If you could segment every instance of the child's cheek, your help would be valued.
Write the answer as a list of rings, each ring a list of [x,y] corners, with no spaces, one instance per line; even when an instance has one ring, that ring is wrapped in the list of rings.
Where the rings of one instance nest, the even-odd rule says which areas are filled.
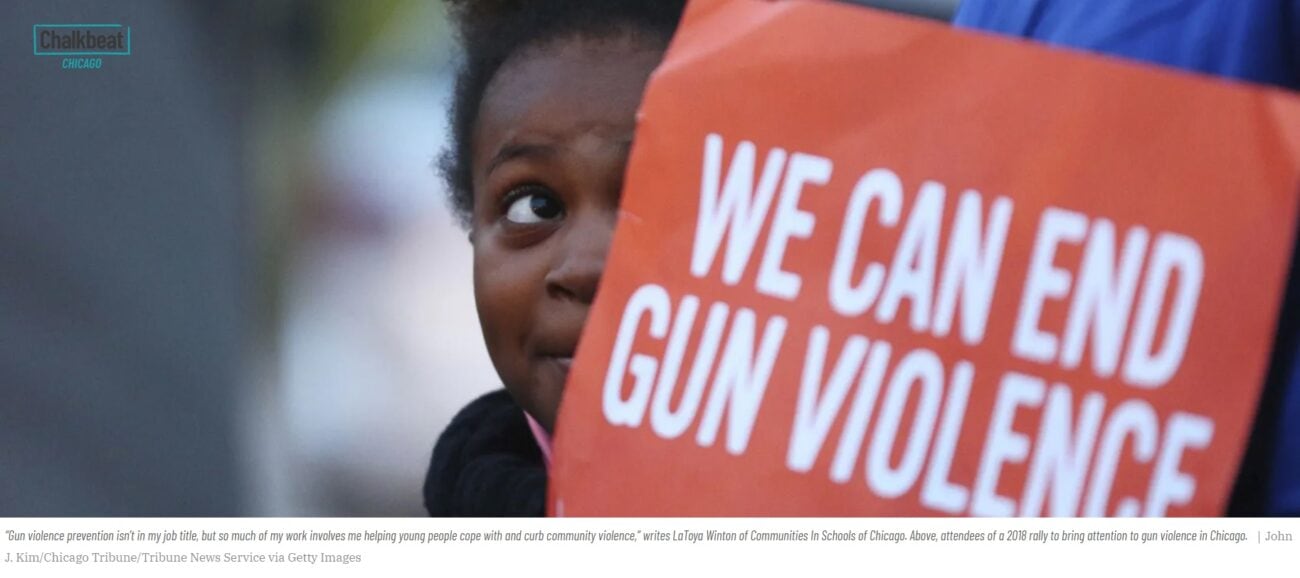
[[[521,404],[525,405],[531,380],[529,341],[540,297],[544,295],[544,272],[538,267],[537,256],[528,251],[510,250],[492,242],[491,235],[476,236],[474,256],[474,284],[476,303],[484,340],[493,363],[501,380]]]

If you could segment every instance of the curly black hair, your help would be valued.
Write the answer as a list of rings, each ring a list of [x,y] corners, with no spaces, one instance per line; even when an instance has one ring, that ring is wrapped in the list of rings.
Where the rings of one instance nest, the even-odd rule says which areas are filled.
[[[457,29],[458,36],[464,51],[464,59],[459,70],[451,109],[452,142],[439,160],[439,167],[449,187],[453,209],[466,228],[473,209],[471,163],[472,159],[471,146],[481,101],[491,80],[506,61],[515,53],[558,39],[580,36],[603,39],[626,34],[643,34],[666,42],[674,32],[680,19],[686,0],[445,0]]]

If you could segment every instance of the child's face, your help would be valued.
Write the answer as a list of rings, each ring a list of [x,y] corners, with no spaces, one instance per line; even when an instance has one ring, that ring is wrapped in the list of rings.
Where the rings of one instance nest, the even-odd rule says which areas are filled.
[[[663,45],[629,37],[607,40],[579,39],[560,40],[514,55],[496,74],[481,102],[472,151],[474,205],[471,229],[477,306],[488,351],[504,384],[521,406],[552,432],[569,367],[601,276],[618,211],[624,171],[635,124],[635,115],[647,77],[662,57]]]

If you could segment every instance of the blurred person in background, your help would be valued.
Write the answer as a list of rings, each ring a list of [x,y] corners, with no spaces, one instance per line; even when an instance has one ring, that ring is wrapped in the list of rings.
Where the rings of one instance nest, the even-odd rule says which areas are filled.
[[[257,511],[277,515],[406,516],[423,514],[419,491],[432,442],[459,407],[495,386],[473,309],[469,247],[450,210],[432,161],[446,138],[445,108],[450,82],[450,38],[439,4],[422,0],[329,1],[287,0],[260,4],[258,20],[271,54],[260,65],[253,151],[268,226],[263,280],[277,300],[269,312],[254,366],[259,373],[244,404]]]

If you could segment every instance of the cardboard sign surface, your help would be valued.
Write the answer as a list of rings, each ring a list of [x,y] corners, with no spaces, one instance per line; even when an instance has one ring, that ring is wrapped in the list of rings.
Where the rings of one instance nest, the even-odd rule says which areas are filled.
[[[693,2],[666,59],[649,86],[627,177],[622,217],[561,408],[551,489],[552,515],[1216,515],[1223,512],[1247,438],[1266,369],[1295,229],[1300,178],[1300,100],[1291,95],[1000,38],[842,5],[803,1],[703,0]]]

